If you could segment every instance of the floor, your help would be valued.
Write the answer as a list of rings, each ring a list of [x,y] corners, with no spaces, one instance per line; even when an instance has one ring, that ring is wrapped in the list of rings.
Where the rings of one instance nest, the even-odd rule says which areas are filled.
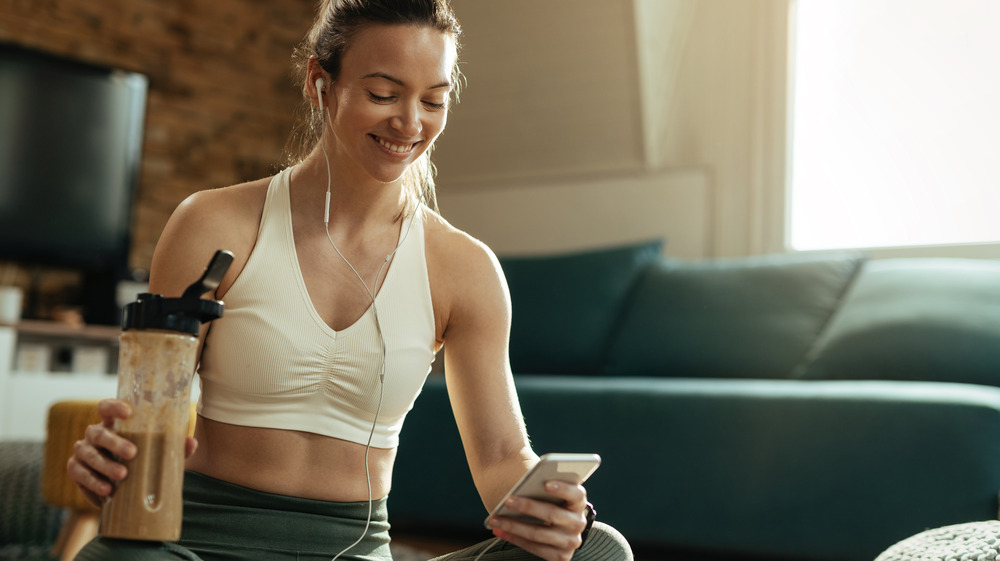
[[[393,543],[403,544],[432,554],[436,556],[456,551],[472,545],[478,541],[474,538],[446,537],[428,537],[394,530],[392,533],[392,539]],[[484,539],[489,536],[484,536]]]

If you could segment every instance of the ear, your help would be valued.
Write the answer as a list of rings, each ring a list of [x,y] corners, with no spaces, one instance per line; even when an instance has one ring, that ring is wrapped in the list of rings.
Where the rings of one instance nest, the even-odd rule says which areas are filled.
[[[308,63],[305,83],[303,86],[305,95],[310,99],[312,105],[319,108],[328,107],[330,97],[328,94],[332,81],[326,71],[322,69],[315,57],[310,57]]]

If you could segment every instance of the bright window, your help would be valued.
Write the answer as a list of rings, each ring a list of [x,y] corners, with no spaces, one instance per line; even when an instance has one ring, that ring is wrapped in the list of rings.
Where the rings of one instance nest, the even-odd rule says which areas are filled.
[[[885,247],[990,242],[1000,241],[1000,3],[996,0],[798,0],[793,13],[793,93],[789,244],[796,250]]]

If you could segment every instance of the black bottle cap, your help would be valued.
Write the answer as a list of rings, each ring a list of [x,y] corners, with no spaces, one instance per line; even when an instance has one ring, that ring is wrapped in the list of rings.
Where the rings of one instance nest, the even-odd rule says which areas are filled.
[[[135,329],[151,329],[172,331],[197,336],[202,323],[209,322],[222,316],[224,306],[222,301],[201,299],[201,295],[217,288],[233,260],[233,253],[219,249],[213,257],[201,278],[187,288],[181,298],[165,298],[161,295],[145,293],[139,295],[136,301],[124,306],[121,328],[125,331]]]

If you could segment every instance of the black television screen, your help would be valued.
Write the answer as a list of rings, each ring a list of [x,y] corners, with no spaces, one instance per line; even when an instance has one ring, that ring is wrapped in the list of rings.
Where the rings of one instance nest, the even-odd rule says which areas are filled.
[[[0,45],[0,260],[73,269],[90,276],[107,278],[121,276],[127,269],[133,192],[137,182],[142,143],[147,84],[145,75],[89,65],[8,45]]]

